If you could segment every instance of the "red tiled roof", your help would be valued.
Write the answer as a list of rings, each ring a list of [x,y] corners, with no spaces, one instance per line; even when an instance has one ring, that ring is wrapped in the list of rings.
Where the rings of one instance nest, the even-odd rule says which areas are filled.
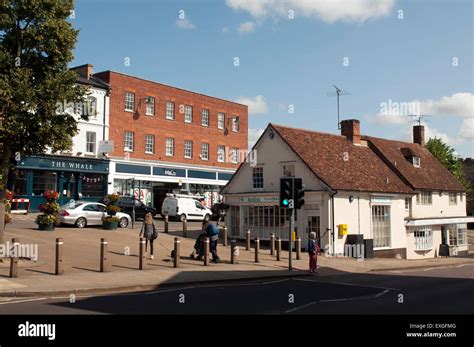
[[[389,140],[366,136],[362,138],[367,140],[385,157],[392,169],[398,171],[409,183],[414,189],[418,189],[452,191],[464,191],[464,187],[426,148],[415,143],[411,143]],[[410,161],[410,155],[420,157],[420,168],[415,167]]]
[[[273,128],[312,171],[333,190],[347,190],[389,193],[413,193],[412,188],[403,181],[370,147],[362,145],[355,145],[344,136],[329,134],[271,124]]]

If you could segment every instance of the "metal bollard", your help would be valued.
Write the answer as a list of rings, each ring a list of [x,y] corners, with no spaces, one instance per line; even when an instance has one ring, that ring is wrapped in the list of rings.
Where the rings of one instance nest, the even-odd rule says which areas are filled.
[[[164,233],[169,233],[169,217],[166,213],[164,216]]]
[[[255,239],[255,262],[258,263],[259,261],[260,242],[259,238],[257,236]]]
[[[232,239],[230,245],[231,243],[231,264],[236,264],[237,262],[237,254],[238,252],[237,243],[235,239]]]
[[[180,241],[176,236],[174,239],[174,260],[173,258],[174,263],[174,267],[177,268],[179,267],[180,255]]]
[[[246,233],[246,249],[247,251],[250,250],[250,232],[251,234],[250,230],[247,230]]]
[[[108,269],[108,264],[107,253],[108,243],[106,238],[101,238],[100,253],[100,272],[106,272]]]
[[[55,275],[62,275],[63,273],[63,243],[62,238],[56,238],[56,250],[55,255],[56,253],[55,271]]]
[[[182,223],[183,233],[183,237],[187,237],[187,219],[184,219]]]
[[[19,239],[17,238],[13,238],[12,240],[13,252],[13,256],[10,257],[10,278],[14,278],[18,277],[18,263],[19,257],[18,259],[19,245]]]
[[[275,234],[271,233],[270,236],[270,255],[272,255],[272,257],[275,253]]]
[[[226,226],[224,226],[223,229],[223,246],[227,246],[227,236],[228,236],[227,232],[228,230]]]
[[[144,266],[145,252],[145,238],[141,237],[139,240],[139,270],[142,270]]]
[[[208,266],[209,264],[209,251],[210,241],[208,237],[206,237],[204,241],[204,266]]]
[[[296,255],[296,259],[299,260],[301,259],[301,239],[299,236],[295,241]]]
[[[280,261],[281,259],[281,241],[280,237],[277,237],[276,242],[276,257],[277,259],[275,260]]]

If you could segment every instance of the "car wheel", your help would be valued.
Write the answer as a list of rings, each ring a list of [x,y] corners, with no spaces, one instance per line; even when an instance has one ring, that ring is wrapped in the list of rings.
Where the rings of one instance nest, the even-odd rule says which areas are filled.
[[[207,222],[210,220],[210,215],[208,214],[206,214],[204,218],[204,221]]]
[[[80,217],[76,220],[75,225],[75,226],[79,228],[83,228],[87,225],[87,221],[86,218],[82,217]]]
[[[129,223],[127,218],[123,217],[122,217],[119,222],[119,226],[122,228],[126,228],[127,227]]]
[[[182,222],[186,220],[187,219],[185,214],[182,214],[180,217],[180,221]]]

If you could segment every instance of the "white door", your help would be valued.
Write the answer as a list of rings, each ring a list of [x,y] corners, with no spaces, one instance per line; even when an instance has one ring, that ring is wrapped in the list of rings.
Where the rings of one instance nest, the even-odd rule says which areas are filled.
[[[321,230],[321,219],[319,213],[315,211],[313,212],[308,211],[305,215],[304,221],[305,225],[305,233],[303,238],[302,236],[302,248],[307,249],[307,246],[309,238],[309,234],[312,232],[316,232],[316,239],[321,250],[324,250],[324,246],[326,245],[326,236]]]

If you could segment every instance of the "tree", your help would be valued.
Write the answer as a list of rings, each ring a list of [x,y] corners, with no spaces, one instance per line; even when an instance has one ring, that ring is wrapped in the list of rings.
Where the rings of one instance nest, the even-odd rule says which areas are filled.
[[[75,83],[77,77],[76,73],[68,69],[68,64],[74,59],[72,51],[75,46],[78,33],[67,20],[73,9],[73,0],[0,0],[0,176],[0,201],[2,201],[10,170],[15,170],[17,160],[29,155],[44,153],[48,148],[54,152],[71,148],[71,137],[77,133],[77,123],[73,115],[66,110],[58,109],[58,105],[72,104],[84,102],[85,89]],[[87,120],[87,114],[80,117]]]
[[[426,148],[454,175],[465,188],[465,189],[468,194],[471,192],[472,188],[469,181],[465,177],[463,169],[463,164],[462,160],[455,155],[455,149],[445,143],[439,138],[435,137],[436,138],[430,138],[426,145]]]

